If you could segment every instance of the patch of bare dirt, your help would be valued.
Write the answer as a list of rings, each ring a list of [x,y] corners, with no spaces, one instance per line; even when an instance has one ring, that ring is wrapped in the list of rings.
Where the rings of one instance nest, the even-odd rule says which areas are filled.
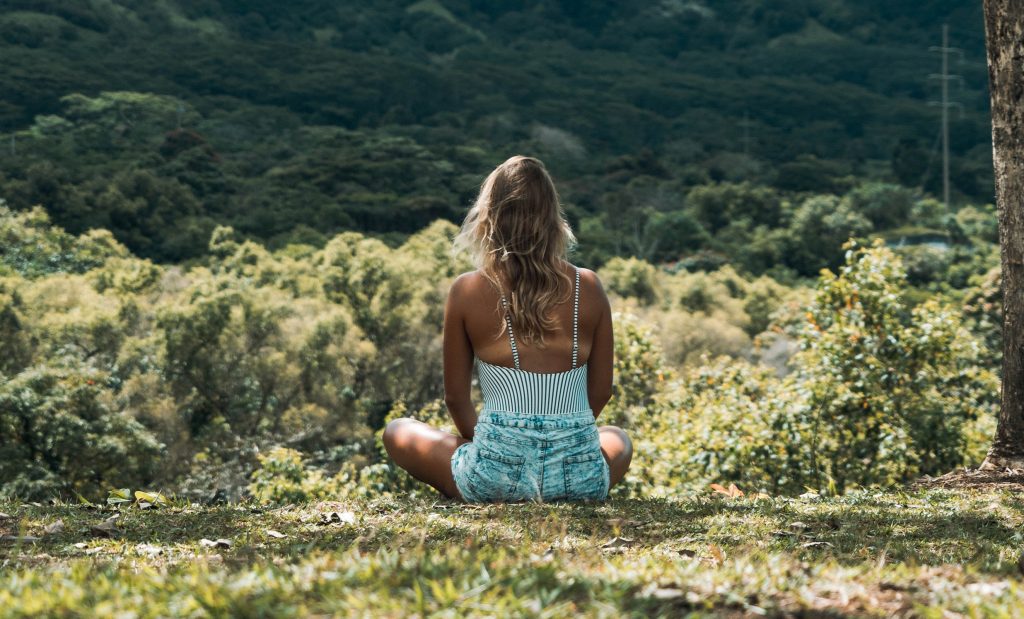
[[[962,468],[938,477],[925,476],[913,482],[911,486],[917,488],[969,488],[992,489],[1005,489],[1024,492],[1024,469],[1010,469],[982,470],[978,468]]]

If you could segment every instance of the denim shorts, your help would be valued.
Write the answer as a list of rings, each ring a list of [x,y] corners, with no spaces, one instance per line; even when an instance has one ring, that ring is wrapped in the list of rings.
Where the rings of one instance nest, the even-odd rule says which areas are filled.
[[[529,414],[486,410],[481,413],[474,431],[474,439],[456,449],[451,459],[452,470],[456,485],[466,502],[505,502],[531,500],[546,502],[561,500],[601,500],[607,497],[610,485],[610,470],[601,450],[598,432],[593,413],[589,410],[563,414]]]

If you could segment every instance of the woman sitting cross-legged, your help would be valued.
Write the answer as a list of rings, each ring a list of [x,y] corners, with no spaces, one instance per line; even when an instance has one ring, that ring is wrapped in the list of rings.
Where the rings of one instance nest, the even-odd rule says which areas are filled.
[[[499,166],[485,179],[475,205],[469,210],[453,248],[468,249],[478,270],[458,276],[451,286],[444,313],[443,358],[446,405],[461,437],[405,417],[388,423],[383,437],[386,450],[400,467],[450,497],[472,502],[534,500],[542,501],[606,499],[610,487],[623,478],[632,458],[632,444],[624,431],[614,426],[597,427],[596,418],[612,395],[613,333],[609,300],[594,272],[571,265],[565,257],[576,239],[564,216],[554,185],[542,162],[532,157],[514,156]],[[475,363],[484,404],[479,418],[471,400],[471,379]]]

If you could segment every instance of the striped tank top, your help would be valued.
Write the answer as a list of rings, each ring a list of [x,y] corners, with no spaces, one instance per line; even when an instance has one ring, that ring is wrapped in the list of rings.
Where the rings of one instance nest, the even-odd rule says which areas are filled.
[[[587,390],[587,362],[577,368],[578,348],[579,268],[575,267],[573,326],[572,369],[555,373],[532,372],[521,369],[506,298],[503,293],[501,298],[505,315],[515,367],[511,368],[488,363],[476,357],[479,382],[483,398],[483,411],[489,411],[528,414],[557,415],[591,411]]]

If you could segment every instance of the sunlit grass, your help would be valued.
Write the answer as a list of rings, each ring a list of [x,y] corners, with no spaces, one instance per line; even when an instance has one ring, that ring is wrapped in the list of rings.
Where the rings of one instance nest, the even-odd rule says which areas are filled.
[[[603,504],[522,504],[470,506],[440,500],[383,498],[349,503],[329,502],[272,509],[254,505],[194,506],[181,503],[157,509],[122,508],[116,538],[97,537],[90,529],[117,511],[112,507],[0,503],[2,535],[40,537],[36,542],[4,541],[0,547],[0,616],[113,616],[127,611],[139,616],[475,615],[512,616],[670,616],[724,612],[739,616],[825,610],[836,614],[941,616],[943,609],[974,616],[1011,616],[1024,601],[1018,577],[1024,502],[1010,492],[929,490],[856,493],[836,498],[734,498],[712,495],[665,500],[616,500]],[[59,519],[64,529],[46,533]],[[230,547],[215,546],[217,539],[228,539]]]

